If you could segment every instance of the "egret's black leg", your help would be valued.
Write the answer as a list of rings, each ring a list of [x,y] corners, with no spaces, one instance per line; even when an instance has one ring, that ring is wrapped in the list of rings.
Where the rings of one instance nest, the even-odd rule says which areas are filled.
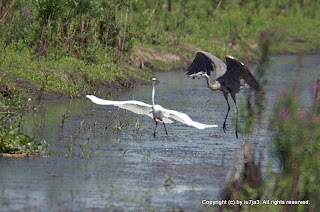
[[[166,134],[167,135],[168,135],[165,123],[163,122],[164,127]]]
[[[228,115],[228,114],[230,110],[230,106],[228,100],[228,93],[225,93],[224,91],[224,96],[227,102],[228,106],[228,110],[223,124],[223,130],[226,134],[226,122]]]
[[[236,137],[238,140],[238,126],[237,128],[238,122],[238,110],[237,106],[236,101],[235,93],[231,93],[231,96],[235,104],[236,108],[236,130],[235,128],[236,132],[235,130]]]
[[[154,130],[154,134],[153,132],[154,138],[156,135],[156,130],[158,123],[159,122],[155,121],[156,123]]]

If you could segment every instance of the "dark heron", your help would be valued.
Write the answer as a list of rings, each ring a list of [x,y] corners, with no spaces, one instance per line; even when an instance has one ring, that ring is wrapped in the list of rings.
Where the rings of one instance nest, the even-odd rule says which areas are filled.
[[[198,51],[196,56],[189,68],[186,70],[186,74],[190,77],[197,78],[204,77],[206,80],[209,88],[214,91],[218,90],[222,91],[227,102],[228,109],[223,125],[223,131],[226,132],[226,121],[230,110],[230,106],[228,100],[228,94],[230,93],[236,107],[236,136],[238,139],[237,121],[238,123],[238,110],[236,102],[236,95],[242,88],[246,86],[241,84],[240,81],[242,79],[249,85],[254,89],[259,90],[259,85],[257,81],[251,73],[247,66],[246,66],[241,62],[231,56],[226,56],[226,64],[220,59],[212,54],[208,52],[202,51]],[[214,70],[216,71],[216,75],[214,84],[211,83],[209,75]]]

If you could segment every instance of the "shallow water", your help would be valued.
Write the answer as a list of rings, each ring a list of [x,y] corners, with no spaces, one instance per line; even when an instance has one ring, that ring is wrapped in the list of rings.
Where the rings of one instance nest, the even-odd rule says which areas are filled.
[[[12,158],[0,158],[0,199],[1,211],[109,211],[128,211],[145,210],[155,208],[159,211],[181,208],[185,211],[193,211],[207,208],[201,205],[202,199],[219,200],[219,193],[224,184],[227,172],[232,165],[235,152],[247,142],[251,141],[258,151],[268,144],[270,135],[267,130],[268,122],[264,121],[261,128],[248,137],[240,134],[238,141],[235,137],[233,124],[234,112],[234,105],[230,98],[231,109],[227,123],[227,133],[223,133],[221,126],[228,108],[221,92],[211,92],[207,87],[204,79],[191,79],[186,77],[182,71],[154,73],[159,81],[156,87],[156,103],[168,108],[187,113],[193,120],[208,124],[219,124],[218,128],[200,130],[177,123],[167,125],[168,137],[162,125],[158,125],[156,138],[152,135],[155,122],[148,117],[144,117],[109,106],[98,106],[87,100],[74,100],[48,101],[33,114],[27,116],[24,130],[38,140],[46,140],[50,145],[47,149],[49,153],[48,157]],[[307,55],[302,58],[302,70],[298,72],[297,56],[281,56],[272,58],[272,65],[267,72],[268,85],[267,94],[267,108],[269,112],[279,92],[285,92],[296,80],[301,91],[301,105],[309,110],[312,99],[312,85],[320,75],[320,55]],[[151,104],[151,84],[115,95],[114,99],[118,100],[135,99]],[[238,103],[244,102],[246,90],[242,90],[237,96]],[[240,152],[238,156],[240,166],[242,157]],[[266,152],[264,161],[266,165],[268,156]],[[62,125],[63,115],[67,117]]]

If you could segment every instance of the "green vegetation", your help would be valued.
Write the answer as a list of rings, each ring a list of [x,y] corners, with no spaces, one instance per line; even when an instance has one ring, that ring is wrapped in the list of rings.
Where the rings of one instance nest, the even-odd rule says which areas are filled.
[[[220,57],[230,54],[242,59],[258,59],[258,40],[261,33],[267,32],[275,44],[271,48],[273,53],[312,51],[318,51],[320,44],[318,36],[320,29],[319,5],[316,1],[304,0],[263,1],[247,0],[230,1],[226,0],[218,1],[199,0],[175,1],[123,0],[113,1],[105,0],[101,1],[85,0],[76,1],[48,0],[19,1],[10,0],[0,2],[0,72],[7,72],[5,79],[13,86],[19,86],[31,93],[42,88],[45,94],[50,93],[59,93],[72,97],[80,96],[85,93],[97,91],[101,92],[114,87],[131,87],[136,80],[149,80],[151,74],[150,70],[169,69],[185,66],[184,60],[186,56],[191,56],[197,48],[205,49],[213,52]],[[170,51],[181,60],[167,60],[165,56]],[[156,55],[148,51],[136,52],[138,46],[148,49],[155,49]],[[161,52],[157,49],[166,50]]]
[[[37,154],[41,153],[44,149],[46,142],[44,141],[40,142],[36,142],[33,138],[21,132],[21,128],[20,127],[23,121],[22,117],[21,112],[25,107],[20,97],[15,97],[15,92],[17,91],[12,91],[11,98],[5,98],[1,99],[0,104],[0,155],[5,154],[10,154],[14,153],[16,155],[22,156],[26,156],[29,154]]]
[[[282,209],[291,210],[301,210],[313,209],[315,212],[320,206],[318,194],[320,190],[320,183],[319,179],[320,167],[320,128],[319,115],[317,106],[310,112],[304,108],[300,108],[298,103],[297,94],[294,90],[280,98],[274,110],[271,123],[274,134],[271,144],[271,151],[274,157],[278,160],[280,167],[280,173],[275,174],[273,179],[276,184],[271,186],[274,198],[286,200],[309,200],[310,205],[284,205]],[[315,105],[320,100],[315,99]]]

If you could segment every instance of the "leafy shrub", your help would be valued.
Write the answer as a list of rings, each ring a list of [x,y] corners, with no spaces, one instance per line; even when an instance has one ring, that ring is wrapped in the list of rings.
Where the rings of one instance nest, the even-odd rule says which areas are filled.
[[[290,210],[312,209],[314,210],[320,207],[319,201],[320,183],[319,172],[320,174],[320,115],[312,111],[308,111],[304,108],[300,108],[298,103],[297,94],[294,92],[290,92],[289,94],[281,95],[278,103],[274,109],[271,124],[273,132],[273,138],[271,142],[271,152],[278,161],[280,166],[280,170],[279,174],[275,175],[275,179],[274,193],[277,198],[287,200],[309,200],[312,205],[307,205],[283,206],[288,210],[290,207]]]
[[[17,91],[13,91],[13,94],[9,97],[1,97],[0,102],[0,153],[7,153],[11,154],[16,153],[36,153],[44,150],[46,143],[45,141],[37,142],[31,137],[21,132],[20,126],[23,121],[21,113],[24,107],[20,98],[17,98]]]

